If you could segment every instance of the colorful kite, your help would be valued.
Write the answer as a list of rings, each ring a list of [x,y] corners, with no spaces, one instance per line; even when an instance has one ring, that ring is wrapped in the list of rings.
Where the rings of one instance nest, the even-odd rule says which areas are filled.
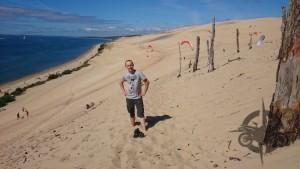
[[[185,40],[181,42],[181,45],[186,44],[188,44],[190,46],[191,50],[193,50],[193,46],[192,45],[189,41]]]
[[[264,41],[265,37],[264,35],[261,35],[259,40],[257,42],[257,46],[258,46],[262,45],[263,41]]]

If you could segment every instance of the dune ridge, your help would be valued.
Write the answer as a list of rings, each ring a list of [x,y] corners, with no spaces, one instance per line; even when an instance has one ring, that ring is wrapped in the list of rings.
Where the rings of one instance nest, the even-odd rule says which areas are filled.
[[[261,108],[262,97],[267,110],[271,101],[275,86],[275,75],[278,62],[277,57],[281,41],[280,32],[281,18],[262,18],[260,19],[242,20],[220,23],[216,23],[215,52],[215,71],[208,73],[206,41],[210,39],[211,24],[196,26],[183,27],[163,33],[140,36],[121,38],[110,44],[110,48],[105,49],[102,54],[90,60],[91,65],[81,70],[28,90],[25,94],[18,97],[16,101],[3,108],[0,114],[0,168],[74,168],[78,169],[89,168],[279,168],[300,168],[299,154],[300,144],[298,140],[291,146],[274,150],[264,156],[264,166],[262,166],[259,154],[239,144],[238,139],[241,132],[236,132],[246,117]],[[142,70],[150,81],[150,87],[144,99],[146,119],[150,125],[145,138],[133,138],[133,128],[130,127],[129,118],[125,105],[125,98],[121,95],[118,82],[125,71],[124,62],[128,59],[132,59],[137,70]],[[199,70],[193,73],[188,67],[189,62],[194,59],[195,53],[187,46],[181,46],[182,56],[182,76],[177,78],[179,66],[178,41],[188,40],[195,45],[196,36],[200,36],[200,47]],[[29,117],[17,120],[16,113],[20,112],[22,117],[22,107],[26,108],[30,113]],[[238,27],[240,34],[240,52],[236,54],[236,41],[235,32]],[[248,50],[249,32],[260,32],[257,36],[253,36],[253,48]],[[262,46],[254,45],[261,34],[267,36]],[[154,52],[147,51],[147,44],[152,44]],[[254,122],[259,124],[259,118],[254,118],[249,126]],[[95,103],[90,109],[86,109],[86,104]],[[258,146],[254,139],[252,146]]]

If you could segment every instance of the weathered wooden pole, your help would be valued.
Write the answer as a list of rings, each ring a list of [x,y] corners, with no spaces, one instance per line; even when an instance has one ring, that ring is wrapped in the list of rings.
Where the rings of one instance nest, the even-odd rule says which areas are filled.
[[[197,36],[196,43],[196,48],[195,59],[193,65],[193,71],[194,73],[197,69],[198,61],[199,57],[200,43],[200,38],[201,37]]]
[[[207,50],[208,58],[208,62],[209,64],[210,55],[209,42],[207,39],[206,43],[207,41]]]
[[[284,27],[283,38],[278,58],[279,58],[279,62],[277,71],[276,76],[276,85],[275,92],[273,96],[272,101],[270,105],[269,119],[265,136],[263,143],[268,146],[276,147],[280,147],[288,145],[292,142],[294,142],[300,134],[300,65],[300,0],[290,0],[289,15],[288,13],[286,23]]]
[[[181,55],[181,51],[180,44],[178,41],[179,53],[179,71],[177,77],[180,77],[181,75],[181,59],[182,61]]]
[[[211,39],[209,53],[209,68],[208,72],[210,72],[214,71],[215,67],[214,69],[214,46],[215,30],[215,17],[213,17],[212,26]]]
[[[250,33],[249,32],[250,37],[250,41],[248,45],[250,50],[251,48],[252,50],[252,35],[254,34]]]
[[[237,49],[237,53],[239,53],[240,52],[239,47],[239,29],[236,29],[236,35]]]

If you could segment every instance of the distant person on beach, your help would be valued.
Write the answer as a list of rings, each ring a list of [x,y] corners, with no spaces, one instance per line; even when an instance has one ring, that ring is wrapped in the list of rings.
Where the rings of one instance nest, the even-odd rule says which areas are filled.
[[[22,107],[22,111],[25,112],[27,117],[29,116],[29,114],[28,110],[24,107]]]
[[[127,108],[128,113],[130,114],[130,118],[131,126],[134,127],[135,125],[135,107],[136,105],[137,113],[137,117],[141,118],[141,124],[143,128],[144,131],[146,131],[146,125],[144,113],[143,97],[146,93],[148,89],[150,83],[143,73],[140,71],[134,69],[134,64],[132,60],[128,60],[125,62],[125,66],[127,69],[129,71],[123,74],[120,82],[119,83],[121,90],[123,94],[126,98]],[[125,80],[127,83],[127,90],[125,90],[124,84]],[[142,81],[143,81],[145,85],[144,87],[144,91],[142,91]]]

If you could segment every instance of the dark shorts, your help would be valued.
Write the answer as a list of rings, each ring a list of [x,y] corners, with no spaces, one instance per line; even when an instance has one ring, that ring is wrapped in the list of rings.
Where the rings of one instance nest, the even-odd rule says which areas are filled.
[[[126,98],[127,108],[128,112],[130,115],[130,117],[134,117],[135,115],[135,110],[134,106],[136,106],[137,111],[137,115],[138,117],[143,118],[144,116],[144,107],[142,98],[138,99],[130,99]]]

